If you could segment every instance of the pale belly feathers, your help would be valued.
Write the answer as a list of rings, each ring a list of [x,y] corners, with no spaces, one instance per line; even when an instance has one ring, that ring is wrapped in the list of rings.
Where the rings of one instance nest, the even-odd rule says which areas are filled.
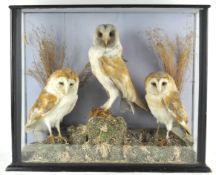
[[[94,75],[105,89],[106,91],[110,91],[111,90],[116,89],[116,88],[111,79],[106,75],[105,75],[101,69],[100,63],[99,59],[104,56],[104,57],[108,57],[108,58],[112,59],[112,57],[121,57],[121,51],[118,47],[118,49],[107,49],[101,48],[93,47],[89,49],[89,58],[91,66],[92,73],[94,74]]]
[[[146,100],[150,109],[150,110],[153,115],[157,120],[157,122],[164,124],[167,126],[168,125],[172,125],[174,119],[173,116],[172,116],[161,102],[161,97],[157,96],[156,98],[154,95],[154,97],[150,95],[146,95]]]
[[[63,97],[62,98],[55,108],[51,111],[47,113],[43,120],[50,123],[51,127],[53,127],[61,122],[65,115],[69,114],[73,109],[77,101],[78,97],[77,93],[76,95],[72,94],[74,95],[70,95]]]

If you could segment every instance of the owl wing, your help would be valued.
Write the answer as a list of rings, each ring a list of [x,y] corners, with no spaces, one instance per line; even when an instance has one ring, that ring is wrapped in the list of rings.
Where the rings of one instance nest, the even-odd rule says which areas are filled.
[[[144,104],[138,97],[136,91],[134,87],[126,64],[124,60],[120,57],[112,58],[102,57],[100,60],[102,71],[112,80],[115,85],[123,95],[121,96],[129,102],[133,102],[138,106],[145,110],[147,110],[146,106]]]
[[[29,116],[29,118],[26,124],[26,128],[30,128],[36,122],[41,119],[45,116],[45,114],[54,109],[58,102],[58,98],[55,96],[51,94],[45,90],[43,90],[40,94],[37,100],[32,107]]]
[[[178,92],[174,92],[172,93],[168,96],[162,99],[162,103],[164,104],[167,109],[180,125],[190,134],[190,132],[188,126],[188,115],[186,111],[185,110],[184,106],[182,105],[180,97]]]

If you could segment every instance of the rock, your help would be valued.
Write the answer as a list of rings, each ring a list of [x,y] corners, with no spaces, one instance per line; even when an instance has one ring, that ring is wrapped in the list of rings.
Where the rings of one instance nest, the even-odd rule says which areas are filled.
[[[104,143],[116,145],[123,144],[127,131],[127,126],[125,120],[121,117],[116,117],[111,116],[107,117],[91,117],[86,125],[81,125],[77,127],[73,126],[74,125],[71,126],[67,129],[68,141],[71,144],[83,144],[87,142],[94,145],[96,144],[100,144]]]
[[[98,144],[105,143],[115,145],[119,145],[124,143],[124,139],[127,132],[127,125],[123,117],[115,117],[109,116],[111,117],[94,117],[90,118],[87,124],[87,128],[88,142],[90,144]]]
[[[126,145],[138,145],[142,144],[143,139],[145,138],[143,138],[144,132],[143,134],[144,130],[138,129],[133,129],[135,130],[128,129],[126,137],[124,143]]]
[[[110,115],[107,117],[90,117],[86,125],[81,125],[76,127],[72,125],[72,126],[68,127],[67,130],[68,140],[69,144],[84,144],[86,143],[94,145],[98,145],[103,143],[115,145],[137,145],[160,146],[191,146],[191,144],[187,144],[184,139],[183,131],[179,132],[170,132],[169,136],[171,137],[167,143],[166,136],[166,128],[161,127],[159,131],[159,142],[155,138],[155,129],[128,129],[125,121],[123,117],[117,117]],[[182,133],[182,139],[180,137],[181,135],[177,135],[176,133]],[[174,131],[177,131],[176,127],[174,127]]]
[[[68,127],[67,131],[67,135],[69,135],[68,139],[68,143],[71,144],[84,144],[87,140],[88,138],[86,130],[87,129],[86,125],[80,125],[77,127],[76,127],[72,125],[69,127]]]

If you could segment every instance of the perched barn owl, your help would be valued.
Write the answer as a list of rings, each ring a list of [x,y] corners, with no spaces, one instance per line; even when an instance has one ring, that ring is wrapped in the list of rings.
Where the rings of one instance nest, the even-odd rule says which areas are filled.
[[[123,58],[122,50],[122,46],[120,42],[119,34],[117,30],[114,25],[110,24],[102,24],[97,27],[93,37],[93,46],[89,50],[89,58],[92,72],[97,79],[104,88],[108,94],[110,98],[100,107],[106,111],[106,110],[110,109],[112,105],[119,95],[124,100],[129,107],[131,112],[135,113],[134,112],[133,104],[135,104],[146,111],[146,108],[144,104],[139,98],[132,82],[128,71],[127,66]]]
[[[181,101],[179,92],[176,86],[174,79],[168,74],[164,72],[153,72],[146,77],[145,81],[145,85],[146,95],[145,97],[149,108],[154,117],[156,117],[158,124],[158,128],[156,133],[158,134],[159,124],[160,123],[165,124],[167,131],[166,139],[167,138],[168,140],[169,136],[169,132],[172,128],[173,126],[173,122],[176,121],[185,129],[186,133],[190,134],[190,132],[188,126],[188,116]]]
[[[52,127],[56,128],[59,134],[57,138],[61,141],[65,141],[65,138],[62,137],[60,129],[60,123],[64,117],[66,115],[72,111],[77,101],[78,97],[77,93],[79,84],[79,78],[72,70],[67,68],[67,69],[58,70],[51,74],[44,89],[41,92],[38,98],[32,107],[26,125],[27,132],[29,130],[42,130],[44,127],[48,129],[50,135],[49,135],[48,139],[50,143],[54,143],[55,138],[52,133]]]

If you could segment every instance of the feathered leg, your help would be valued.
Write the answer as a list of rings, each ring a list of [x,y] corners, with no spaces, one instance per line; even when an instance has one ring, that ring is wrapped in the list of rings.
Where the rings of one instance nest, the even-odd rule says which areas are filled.
[[[68,143],[66,138],[62,136],[60,126],[60,122],[59,120],[56,124],[56,126],[55,126],[58,132],[57,140],[58,142],[62,142],[66,144]]]
[[[55,143],[55,141],[54,137],[52,133],[52,129],[49,122],[45,121],[45,123],[48,129],[49,133],[49,135],[46,141],[45,142],[49,144],[51,144]]]
[[[157,128],[154,136],[155,138],[156,143],[160,144],[159,145],[159,146],[163,146],[167,144],[167,139],[161,137],[160,139],[159,129],[160,131],[160,124],[158,121],[157,126]]]
[[[171,122],[169,122],[166,126],[167,131],[166,136],[167,142],[169,139],[169,133],[172,128],[173,124],[172,120]]]
[[[107,117],[113,114],[109,111],[109,110],[114,102],[117,98],[119,94],[118,90],[114,89],[112,89],[108,91],[109,97],[109,99],[99,108],[93,108],[90,114],[91,117],[99,117],[97,116],[103,117]]]
[[[158,139],[159,138],[159,134],[160,124],[158,121],[157,126],[157,128],[155,134],[154,135],[155,139]]]
[[[109,99],[104,103],[105,104],[100,107],[104,109],[105,110],[106,110],[110,109],[112,105],[115,101],[119,95],[119,94],[118,90],[117,90],[113,88],[113,90],[112,88],[109,92],[108,90],[109,95]]]

